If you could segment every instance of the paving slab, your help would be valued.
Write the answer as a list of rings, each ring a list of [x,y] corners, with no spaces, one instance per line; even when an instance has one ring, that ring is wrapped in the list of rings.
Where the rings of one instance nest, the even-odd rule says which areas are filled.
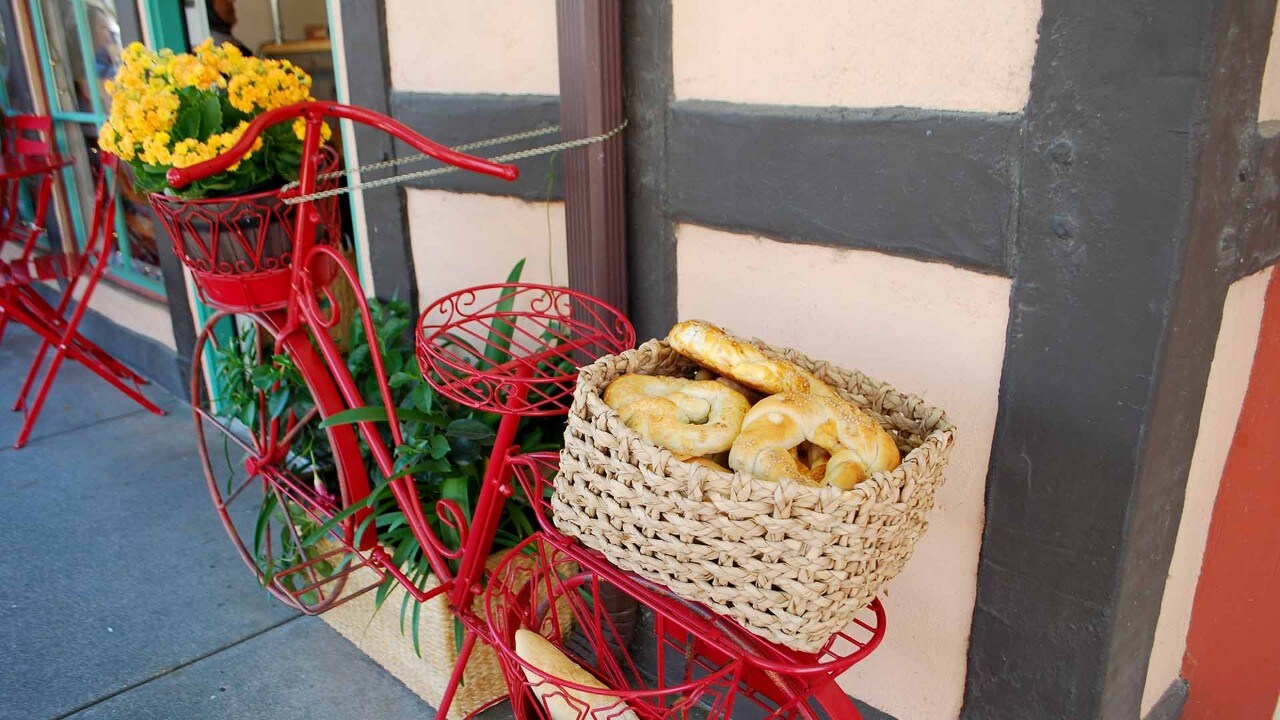
[[[47,437],[115,418],[146,411],[79,363],[72,360],[65,360],[54,382],[29,440],[29,446]],[[39,337],[27,329],[12,322],[7,327],[0,348],[0,449],[9,449],[17,436],[23,421],[23,413],[9,411],[39,347]],[[143,391],[146,396],[170,412],[173,408],[174,398],[166,392],[153,386],[144,386]]]
[[[171,398],[166,402],[180,411],[163,418],[141,411],[49,436],[21,450],[0,450],[0,543],[5,549],[0,563],[0,656],[6,659],[0,678],[0,718],[54,718],[275,626],[294,614],[261,590],[228,541],[205,492],[188,414]],[[82,408],[114,394],[106,387],[82,390]]]
[[[369,720],[428,720],[435,715],[430,707],[330,628],[314,618],[301,617],[68,717],[77,720],[259,720],[266,717],[275,720]]]

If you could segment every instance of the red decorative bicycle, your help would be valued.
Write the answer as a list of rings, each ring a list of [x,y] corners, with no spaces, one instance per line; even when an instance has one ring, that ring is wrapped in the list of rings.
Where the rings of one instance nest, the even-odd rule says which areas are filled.
[[[521,418],[567,413],[580,365],[634,346],[636,334],[623,314],[597,299],[560,287],[515,282],[471,288],[439,298],[422,313],[415,334],[422,375],[440,394],[460,404],[502,416],[472,517],[447,498],[424,510],[413,475],[397,473],[392,449],[405,442],[378,343],[369,343],[379,397],[364,398],[333,335],[343,323],[342,285],[347,286],[366,337],[376,333],[354,269],[337,247],[336,188],[320,138],[324,118],[344,119],[378,128],[450,166],[511,180],[517,169],[442,147],[394,120],[363,109],[327,102],[307,102],[261,114],[224,156],[168,174],[175,188],[222,171],[242,158],[266,127],[304,117],[306,129],[299,183],[278,196],[293,199],[286,212],[273,203],[153,203],[207,303],[218,309],[199,335],[194,354],[191,394],[202,465],[215,506],[239,554],[274,596],[306,613],[320,613],[377,586],[349,587],[355,569],[371,567],[380,579],[395,578],[418,603],[443,595],[465,631],[461,651],[437,716],[445,718],[469,657],[478,639],[496,647],[518,718],[729,718],[745,703],[769,718],[817,718],[819,706],[832,718],[858,718],[858,711],[834,679],[877,647],[886,626],[883,608],[873,602],[852,632],[839,634],[820,653],[804,655],[768,643],[726,620],[618,569],[555,530],[542,506],[559,459],[556,453],[521,454],[512,446]],[[407,576],[382,544],[364,500],[385,482],[439,583],[426,591]],[[531,501],[543,529],[519,545],[491,574],[484,568],[504,506],[518,489]],[[589,671],[593,684],[555,676],[521,658],[515,646],[532,632]],[[602,609],[605,586],[635,598],[653,617],[634,632],[622,632]],[[255,377],[218,378],[210,360],[223,352],[241,359],[239,368],[271,368]],[[292,227],[290,253],[263,254],[267,235],[283,223]],[[324,419],[371,405],[385,409],[385,417],[328,425]],[[456,543],[444,543],[432,525],[448,528]],[[486,613],[475,610],[482,596]]]

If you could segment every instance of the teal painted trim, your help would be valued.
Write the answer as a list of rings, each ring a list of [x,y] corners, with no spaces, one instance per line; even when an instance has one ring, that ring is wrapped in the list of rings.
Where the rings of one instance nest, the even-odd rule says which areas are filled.
[[[70,122],[99,125],[104,121],[105,115],[78,111],[65,111],[55,110],[51,112],[51,116],[54,120],[66,122]]]
[[[99,94],[101,83],[94,60],[94,48],[89,29],[89,22],[84,0],[73,0],[76,29],[80,44],[80,53],[86,79],[92,83],[88,93],[90,98],[92,113],[99,118],[105,118],[105,112]]]
[[[188,51],[189,44],[182,15],[183,3],[170,0],[144,0],[143,9],[147,17],[147,24],[150,29],[152,49],[168,48],[176,53]]]
[[[28,4],[30,11],[39,60],[45,85],[46,95],[54,121],[54,133],[59,153],[64,155],[68,154],[65,130],[63,126],[64,115],[88,115],[83,113],[60,113],[57,109],[59,101],[47,39],[47,35],[43,9],[39,0],[29,0]],[[69,165],[62,170],[63,184],[73,227],[75,241],[79,247],[83,247],[85,235],[79,196],[75,190],[76,184],[74,172]]]
[[[356,196],[354,192],[348,192],[346,199],[349,213],[352,219],[352,240],[355,251],[357,276],[363,283],[364,273],[364,254],[360,251],[364,246],[364,229],[356,220]],[[334,68],[338,103],[349,104],[349,96],[345,62],[341,62],[338,56],[342,51],[341,43],[331,42],[332,63]],[[349,173],[355,168],[359,161],[353,133],[343,133],[343,155],[344,169]],[[326,0],[327,18],[331,29],[339,22],[337,4],[339,0]],[[367,294],[371,294],[371,288],[361,288]]]
[[[100,83],[92,58],[92,40],[89,34],[87,12],[84,0],[72,0],[76,27],[86,78],[94,83],[90,96],[93,112],[58,110],[60,100],[54,78],[47,32],[47,26],[40,0],[29,0],[34,33],[47,97],[51,110],[50,115],[54,121],[54,133],[59,152],[68,156],[67,125],[81,124],[101,125],[106,119],[97,89]],[[136,271],[132,264],[132,255],[126,220],[118,204],[116,216],[117,247],[122,261],[110,264],[109,271],[112,275],[134,285],[163,296],[166,290],[160,280]],[[80,247],[84,246],[87,230],[80,195],[76,190],[76,178],[73,168],[67,167],[62,170],[63,184],[76,243]]]

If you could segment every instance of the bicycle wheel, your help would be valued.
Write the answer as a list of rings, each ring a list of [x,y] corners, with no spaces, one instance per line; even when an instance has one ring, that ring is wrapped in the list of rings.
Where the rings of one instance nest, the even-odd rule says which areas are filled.
[[[266,589],[283,602],[308,614],[317,614],[376,585],[353,591],[345,586],[353,570],[366,565],[348,549],[371,545],[372,541],[356,543],[354,533],[364,514],[354,514],[324,534],[319,531],[336,513],[367,495],[368,480],[356,435],[350,426],[320,428],[321,418],[342,409],[335,387],[305,332],[296,332],[283,339],[283,353],[275,354],[278,324],[269,316],[218,314],[208,320],[195,345],[191,379],[191,397],[200,458],[214,506],[238,553]]]

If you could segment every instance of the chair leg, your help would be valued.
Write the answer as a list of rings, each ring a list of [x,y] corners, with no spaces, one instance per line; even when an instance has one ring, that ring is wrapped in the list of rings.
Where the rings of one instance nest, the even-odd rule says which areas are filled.
[[[13,448],[21,448],[26,444],[49,390],[63,359],[64,351],[60,348],[55,354],[41,382],[31,407],[26,411],[23,424]],[[42,348],[29,374],[28,385],[37,373],[45,353],[46,343]],[[24,385],[23,397],[20,402],[25,400],[25,393],[28,388]]]
[[[31,366],[24,380],[16,400],[11,409],[15,411],[24,409],[27,398],[37,376],[49,348],[52,344],[50,340],[46,339],[42,339],[41,345]]]

